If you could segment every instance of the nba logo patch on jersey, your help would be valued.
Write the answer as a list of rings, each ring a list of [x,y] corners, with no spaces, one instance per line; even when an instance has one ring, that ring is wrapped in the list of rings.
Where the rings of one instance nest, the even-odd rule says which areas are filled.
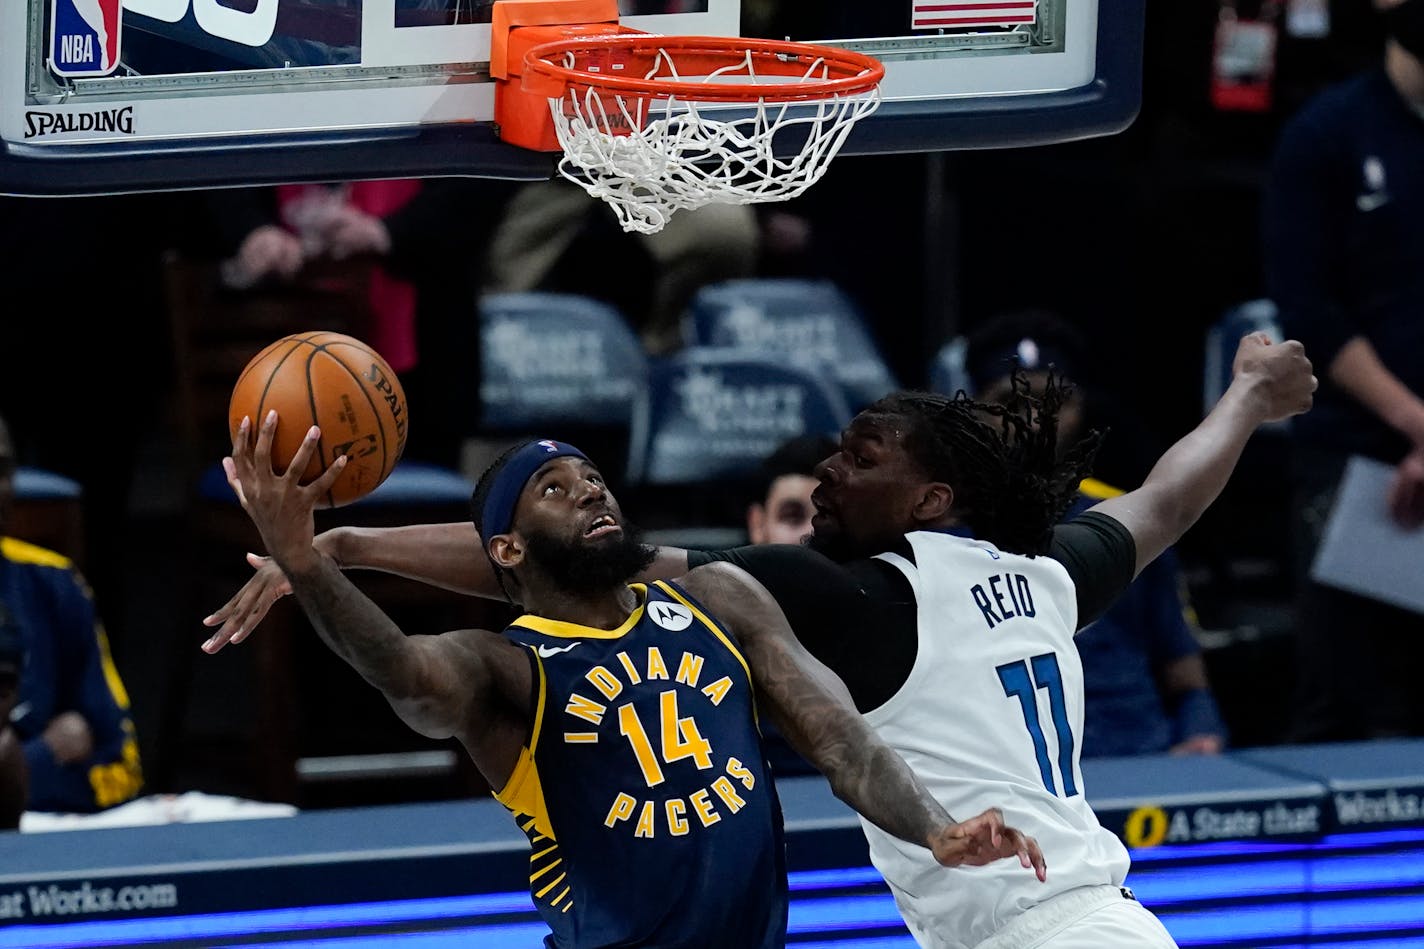
[[[114,72],[118,65],[122,14],[122,0],[52,0],[50,8],[50,40],[49,63],[52,72],[63,77],[105,76]]]

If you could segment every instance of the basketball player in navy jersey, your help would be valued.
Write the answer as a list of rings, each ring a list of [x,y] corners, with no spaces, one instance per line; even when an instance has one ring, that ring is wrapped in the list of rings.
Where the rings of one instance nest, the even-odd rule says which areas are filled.
[[[927,393],[894,393],[858,414],[843,434],[839,449],[819,467],[810,545],[761,545],[714,552],[662,548],[643,577],[672,576],[719,559],[742,567],[772,593],[802,645],[843,680],[859,710],[905,759],[950,812],[972,813],[980,801],[1001,801],[1008,822],[1033,835],[1055,861],[1048,885],[1021,881],[993,866],[935,876],[931,862],[866,822],[873,861],[889,883],[909,929],[921,945],[938,949],[1137,949],[1175,946],[1170,934],[1125,888],[1129,853],[1086,804],[1079,759],[1083,711],[1082,676],[1072,636],[1104,611],[1146,565],[1179,539],[1223,490],[1250,437],[1261,425],[1308,411],[1317,383],[1301,344],[1251,333],[1238,344],[1232,383],[1205,420],[1164,452],[1139,488],[1099,503],[1069,522],[1058,524],[1091,466],[1100,432],[1059,456],[1055,421],[1067,393],[1055,384],[1008,407]],[[480,543],[469,523],[326,532],[315,543],[344,566],[381,569],[486,596],[501,595],[493,573],[470,556]],[[276,564],[254,556],[255,577],[205,623],[218,629],[203,647],[210,652],[245,637],[288,586]]]
[[[1042,880],[1045,868],[1036,842],[1005,826],[996,808],[956,825],[897,755],[867,727],[840,683],[802,649],[767,591],[733,564],[713,564],[689,571],[679,580],[628,584],[657,554],[639,541],[593,464],[574,446],[545,439],[508,450],[480,480],[471,507],[489,565],[529,611],[502,632],[465,630],[408,637],[314,546],[313,507],[345,466],[340,460],[307,487],[298,484],[320,436],[314,426],[282,476],[271,471],[276,412],[267,416],[251,449],[245,419],[224,464],[229,481],[322,640],[384,694],[409,727],[431,738],[457,737],[531,842],[530,891],[551,932],[546,946],[775,949],[785,944],[788,906],[781,813],[756,726],[760,703],[800,753],[824,772],[835,792],[869,822],[942,866],[985,866],[1015,855]]]

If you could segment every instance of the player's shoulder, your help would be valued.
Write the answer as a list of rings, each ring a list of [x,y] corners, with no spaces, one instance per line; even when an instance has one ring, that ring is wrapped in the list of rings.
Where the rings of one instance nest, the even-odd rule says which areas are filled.
[[[735,596],[756,588],[759,584],[743,565],[734,559],[714,559],[690,568],[686,574],[669,582],[674,586],[711,605],[717,605],[724,597]]]
[[[480,628],[467,628],[448,631],[428,638],[434,649],[455,660],[483,661],[496,654],[507,654],[518,651],[522,646],[503,631],[497,631]]]

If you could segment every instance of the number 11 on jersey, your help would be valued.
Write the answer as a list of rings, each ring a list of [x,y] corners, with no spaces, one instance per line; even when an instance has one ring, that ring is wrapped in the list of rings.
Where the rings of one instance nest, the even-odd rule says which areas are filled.
[[[1056,654],[1048,653],[998,666],[996,670],[1007,697],[1017,698],[1032,740],[1043,783],[1051,794],[1058,794],[1044,731],[1040,722],[1035,690],[1042,689],[1048,693],[1052,721],[1058,744],[1058,766],[1063,782],[1065,798],[1077,795],[1073,766],[1074,738],[1068,718],[1062,678]]]

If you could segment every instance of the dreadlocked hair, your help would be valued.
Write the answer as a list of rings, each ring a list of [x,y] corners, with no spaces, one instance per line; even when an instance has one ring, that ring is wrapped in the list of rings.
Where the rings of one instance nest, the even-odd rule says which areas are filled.
[[[506,571],[489,556],[484,526],[484,510],[486,502],[500,471],[507,465],[514,454],[535,440],[527,439],[505,449],[487,466],[478,479],[470,500],[470,515],[481,541],[482,550],[489,559],[502,592],[511,606],[516,604],[507,587],[505,577]]]
[[[1089,475],[1104,432],[1094,429],[1061,454],[1058,448],[1058,411],[1073,393],[1072,386],[1051,368],[1042,392],[1036,395],[1021,368],[1014,368],[1011,381],[1013,396],[1006,404],[976,402],[961,390],[953,396],[923,391],[898,392],[869,405],[864,413],[893,417],[905,423],[901,443],[931,479],[948,484],[954,490],[954,514],[978,537],[1006,551],[1034,556],[1047,552],[1054,528],[1075,499],[1080,481]]]

